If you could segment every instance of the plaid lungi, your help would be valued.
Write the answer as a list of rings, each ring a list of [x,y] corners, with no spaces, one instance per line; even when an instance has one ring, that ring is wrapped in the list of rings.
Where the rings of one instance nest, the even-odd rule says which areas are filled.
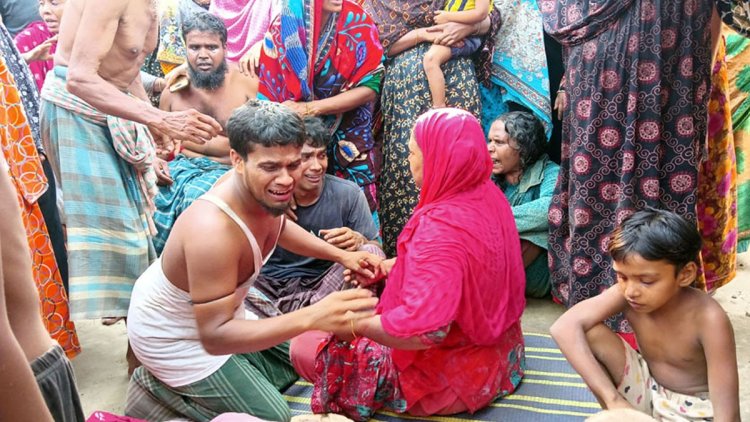
[[[313,304],[321,300],[331,293],[348,288],[345,284],[343,273],[345,268],[341,264],[335,263],[323,273],[316,277],[297,277],[275,278],[261,273],[256,279],[245,298],[245,308],[260,318],[268,318],[291,312]],[[366,251],[381,257],[386,258],[380,246],[369,243],[360,247],[359,251]]]
[[[188,158],[183,155],[179,155],[169,163],[169,172],[174,182],[170,186],[159,186],[159,192],[155,199],[156,211],[154,215],[154,222],[158,232],[153,241],[157,253],[161,254],[172,227],[174,223],[181,213],[199,197],[208,191],[217,180],[229,170],[231,166],[219,163],[208,158]]]
[[[283,343],[270,349],[253,353],[234,355],[216,372],[204,379],[188,385],[179,387],[169,387],[150,374],[144,367],[140,367],[134,372],[129,384],[125,412],[127,416],[145,419],[149,421],[160,421],[176,419],[186,419],[198,421],[208,421],[222,413],[229,412],[246,413],[268,421],[290,421],[291,412],[280,391],[286,389],[299,378],[289,359],[289,343]]]
[[[126,162],[115,150],[112,134],[107,126],[96,123],[47,100],[43,100],[41,112],[42,136],[47,145],[64,197],[64,212],[67,231],[71,320],[82,319],[126,316],[134,282],[156,256],[151,242],[145,204],[134,165]],[[51,71],[47,80],[56,76]]]

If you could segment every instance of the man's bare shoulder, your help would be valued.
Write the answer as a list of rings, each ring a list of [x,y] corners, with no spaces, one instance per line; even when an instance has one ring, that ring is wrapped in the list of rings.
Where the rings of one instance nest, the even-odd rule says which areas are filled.
[[[248,98],[256,98],[258,87],[258,78],[241,72],[234,65],[230,65],[229,70],[229,79],[231,82],[230,88],[234,90],[242,90]]]
[[[233,247],[242,239],[242,234],[235,223],[222,211],[214,204],[204,200],[195,200],[180,216],[175,223],[170,236],[179,240],[184,246],[191,245],[191,247],[183,249],[206,254],[200,259],[205,259],[211,256],[241,256],[241,248]]]

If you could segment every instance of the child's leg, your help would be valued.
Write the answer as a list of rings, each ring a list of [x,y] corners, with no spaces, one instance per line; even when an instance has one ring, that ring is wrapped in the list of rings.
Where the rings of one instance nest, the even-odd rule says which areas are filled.
[[[423,64],[432,98],[433,107],[446,107],[445,79],[441,69],[441,65],[447,62],[451,57],[451,49],[450,47],[433,44],[424,55]]]
[[[586,332],[587,341],[596,359],[611,378],[617,388],[622,383],[626,365],[626,350],[622,341],[619,336],[608,328],[605,324],[601,323],[593,327]],[[604,408],[604,403],[598,396],[597,399]]]

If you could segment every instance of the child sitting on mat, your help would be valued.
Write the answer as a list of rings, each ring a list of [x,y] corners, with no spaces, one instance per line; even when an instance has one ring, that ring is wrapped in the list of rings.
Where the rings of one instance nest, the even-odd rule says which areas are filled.
[[[715,421],[740,421],[737,358],[732,326],[722,307],[706,293],[691,287],[698,274],[698,255],[701,248],[701,239],[695,225],[668,211],[650,209],[636,213],[624,221],[612,234],[609,247],[617,280],[617,284],[597,296],[577,304],[560,317],[549,330],[564,355],[584,380],[605,409],[634,408],[660,420]],[[607,318],[623,311],[638,340],[640,353],[636,351],[601,322]]]
[[[454,47],[433,44],[424,55],[423,64],[432,98],[432,108],[446,107],[446,89],[444,75],[440,66],[452,58],[469,56],[478,50],[481,44],[481,38],[477,36],[470,36],[463,40],[462,44]],[[493,8],[491,0],[447,0],[443,10],[436,11],[434,20],[435,24],[440,24],[451,22],[475,25],[474,35],[478,31],[479,25],[489,14]]]

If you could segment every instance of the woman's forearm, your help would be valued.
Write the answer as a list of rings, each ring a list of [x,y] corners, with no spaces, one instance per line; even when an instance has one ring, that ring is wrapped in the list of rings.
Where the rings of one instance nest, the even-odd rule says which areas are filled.
[[[401,338],[392,336],[386,332],[383,328],[380,315],[376,315],[371,317],[357,321],[354,325],[356,334],[370,338],[378,343],[395,349],[410,350],[421,350],[430,347],[423,343],[419,336],[414,336],[406,338]]]
[[[390,46],[390,48],[386,52],[387,57],[393,57],[409,49],[414,47],[421,42],[427,41],[424,33],[423,32],[427,29],[423,28],[418,28],[410,31]]]
[[[329,98],[313,101],[308,104],[311,114],[318,116],[331,115],[343,113],[354,109],[362,105],[375,100],[377,94],[374,90],[368,87],[357,87],[341,93]]]

